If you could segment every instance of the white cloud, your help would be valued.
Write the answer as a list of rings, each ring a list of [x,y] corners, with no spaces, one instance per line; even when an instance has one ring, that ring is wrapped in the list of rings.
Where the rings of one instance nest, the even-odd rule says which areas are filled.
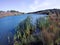
[[[30,11],[34,11],[46,9],[55,8],[60,8],[59,4],[60,2],[60,0],[43,0],[41,1],[43,2],[39,2],[42,0],[33,0],[35,1],[29,5],[29,9]]]

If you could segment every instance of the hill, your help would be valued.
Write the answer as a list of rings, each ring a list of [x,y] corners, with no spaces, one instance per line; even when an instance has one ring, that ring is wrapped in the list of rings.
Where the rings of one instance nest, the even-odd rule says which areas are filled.
[[[30,12],[26,14],[45,14],[49,15],[49,13],[52,13],[53,14],[57,12],[60,14],[60,9],[48,9],[39,11],[34,12]]]

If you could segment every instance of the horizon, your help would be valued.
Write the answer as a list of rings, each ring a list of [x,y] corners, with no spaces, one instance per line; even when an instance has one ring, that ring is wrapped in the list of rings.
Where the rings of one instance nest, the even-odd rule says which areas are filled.
[[[60,9],[60,5],[59,7],[60,0],[0,0],[0,10],[2,11],[15,10],[21,12],[25,12],[25,13],[38,11],[41,10],[50,9],[54,9],[54,8],[56,9]]]

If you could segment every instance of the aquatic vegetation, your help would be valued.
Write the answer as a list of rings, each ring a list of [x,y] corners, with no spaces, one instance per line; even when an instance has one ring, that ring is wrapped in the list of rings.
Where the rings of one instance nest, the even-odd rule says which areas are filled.
[[[60,24],[59,26],[60,22],[58,17],[59,15],[59,13],[57,17],[57,14],[53,14],[51,15],[50,15],[46,17],[41,17],[37,19],[36,18],[36,23],[34,25],[31,20],[32,18],[28,16],[24,21],[20,22],[21,23],[17,26],[15,35],[14,36],[14,45],[29,45],[29,43],[34,42],[40,41],[43,42],[44,45],[55,45],[60,43],[60,34],[59,36],[60,32]],[[38,32],[37,30],[41,30]],[[36,31],[37,31],[37,33],[35,33]]]
[[[25,20],[20,23],[19,26],[18,26],[16,31],[17,31],[15,36],[14,39],[16,39],[20,41],[20,43],[24,44],[23,43],[26,43],[29,42],[29,40],[31,41],[31,40],[34,40],[34,38],[32,37],[31,33],[32,34],[32,32],[34,27],[33,24],[31,23],[31,20],[30,17],[27,17]],[[31,37],[31,40],[30,40]],[[18,30],[18,31],[17,30]]]

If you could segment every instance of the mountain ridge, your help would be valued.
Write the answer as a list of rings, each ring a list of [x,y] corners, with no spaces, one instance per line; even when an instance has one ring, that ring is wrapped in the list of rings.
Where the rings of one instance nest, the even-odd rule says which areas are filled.
[[[50,13],[53,14],[57,12],[60,14],[60,9],[45,9],[47,10],[43,10],[32,12],[26,13],[29,14],[45,14],[49,15]]]
[[[0,11],[0,18],[3,17],[8,16],[12,16],[22,14],[45,14],[49,15],[51,13],[52,14],[59,13],[60,15],[60,9],[47,9],[38,11],[32,12],[30,12],[26,13],[13,10],[7,11]]]

